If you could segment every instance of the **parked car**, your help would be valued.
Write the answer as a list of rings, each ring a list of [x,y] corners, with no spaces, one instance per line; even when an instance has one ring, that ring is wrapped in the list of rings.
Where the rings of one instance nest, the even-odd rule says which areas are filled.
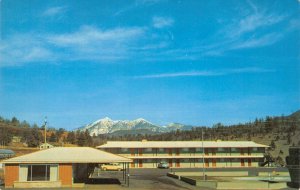
[[[100,169],[105,171],[108,170],[114,170],[119,171],[123,170],[122,166],[118,163],[105,163],[107,164],[102,164],[100,167]]]
[[[161,162],[158,164],[158,168],[162,168],[167,169],[169,168],[169,164],[165,162]]]

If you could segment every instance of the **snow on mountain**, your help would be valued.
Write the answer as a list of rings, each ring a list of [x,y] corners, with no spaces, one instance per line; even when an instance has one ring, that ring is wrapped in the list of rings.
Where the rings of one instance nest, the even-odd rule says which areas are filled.
[[[91,135],[95,135],[112,133],[116,131],[127,130],[137,130],[146,129],[153,132],[161,132],[162,127],[155,125],[148,121],[142,118],[130,121],[128,120],[113,120],[107,117],[104,118],[96,121],[92,123],[78,129],[77,130],[83,131],[88,130],[90,134]]]

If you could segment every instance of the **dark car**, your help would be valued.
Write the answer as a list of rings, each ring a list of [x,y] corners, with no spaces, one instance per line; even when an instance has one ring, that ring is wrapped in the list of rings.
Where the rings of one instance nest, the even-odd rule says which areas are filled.
[[[168,169],[169,168],[169,164],[165,162],[161,162],[158,164],[158,168]]]

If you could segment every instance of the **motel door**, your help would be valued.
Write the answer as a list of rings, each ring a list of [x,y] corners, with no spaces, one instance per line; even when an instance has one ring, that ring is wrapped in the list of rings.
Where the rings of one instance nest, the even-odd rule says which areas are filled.
[[[244,151],[245,152],[243,148],[240,149],[240,154],[243,155],[244,155]]]
[[[168,150],[168,154],[171,155],[172,155],[172,149],[170,147]]]
[[[249,157],[248,159],[248,167],[251,167],[252,163],[251,159]]]
[[[180,149],[178,147],[176,150],[176,155],[180,155]]]
[[[205,155],[208,155],[209,153],[209,149],[207,149],[209,148],[205,149]]]
[[[139,156],[142,156],[143,154],[143,149],[141,148],[138,149]]]
[[[135,161],[131,162],[131,168],[135,168],[135,162],[133,162]]]
[[[216,158],[212,159],[212,167],[216,167],[216,159],[214,159]]]
[[[180,167],[180,159],[176,159],[176,167]]]
[[[136,149],[132,148],[130,149],[131,155],[131,156],[135,156],[135,150]]]
[[[245,166],[244,159],[241,159],[241,166],[245,167],[243,166]]]
[[[209,159],[205,159],[205,167],[209,167]]]
[[[172,159],[169,159],[169,167],[173,167]]]
[[[143,160],[141,159],[139,159],[139,167],[142,168],[143,166]]]
[[[212,148],[214,149],[211,149],[212,153],[212,155],[216,155],[216,149]]]

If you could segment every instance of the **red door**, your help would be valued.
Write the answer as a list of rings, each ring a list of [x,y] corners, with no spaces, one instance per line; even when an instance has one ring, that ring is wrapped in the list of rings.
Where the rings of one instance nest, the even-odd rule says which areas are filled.
[[[205,159],[205,167],[209,167],[209,159]]]
[[[133,162],[135,161],[131,162],[131,168],[135,168],[135,162]]]
[[[216,159],[212,159],[212,167],[216,167]]]
[[[138,148],[139,156],[141,156],[143,155],[143,149],[141,147],[139,150]]]
[[[249,157],[248,159],[248,167],[251,167],[252,163],[251,159]]]
[[[176,159],[176,167],[180,167],[180,159]]]
[[[131,150],[130,148],[131,156],[135,156],[135,149],[132,148]]]
[[[245,166],[244,159],[241,159],[241,166],[245,167],[243,166]]]
[[[169,159],[169,167],[173,167],[172,160],[173,159]]]
[[[143,160],[141,159],[139,159],[139,167],[142,168],[143,166]]]

